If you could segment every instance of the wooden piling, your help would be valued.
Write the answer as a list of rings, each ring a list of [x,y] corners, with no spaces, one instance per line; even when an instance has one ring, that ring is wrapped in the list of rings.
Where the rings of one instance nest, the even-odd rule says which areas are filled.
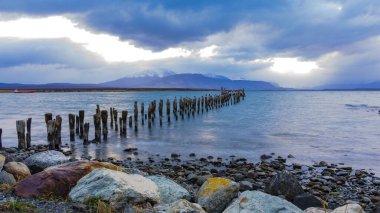
[[[111,125],[110,123],[111,129],[112,129],[114,125],[113,124],[114,119],[113,116],[113,109],[114,108],[110,107],[110,115]]]
[[[31,128],[32,118],[28,118],[26,124],[26,131],[27,129],[26,136],[26,147],[29,148],[31,147]]]
[[[168,98],[166,104],[166,109],[167,119],[170,124],[170,101]]]
[[[134,103],[134,122],[137,123],[138,121],[138,106],[136,100]]]
[[[80,110],[79,113],[79,137],[82,138],[83,138],[83,134],[84,122],[85,111],[84,110]]]
[[[48,121],[52,120],[52,113],[45,113],[45,122],[47,125]]]
[[[83,144],[89,144],[89,138],[88,140],[89,134],[89,125],[90,125],[89,123],[85,123],[84,126],[83,140]]]
[[[97,105],[96,112],[96,114],[100,115],[101,114],[100,107],[101,106]]]
[[[79,134],[79,117],[77,114],[75,117],[76,127],[76,131],[75,129],[76,134]]]
[[[55,120],[50,120],[47,122],[47,126],[48,138],[49,148],[50,150],[54,150],[55,148],[54,137],[55,139]]]
[[[54,134],[55,136],[54,140],[55,148],[56,150],[60,150],[61,146],[61,135],[62,123],[62,119],[60,115],[57,115],[55,121],[55,134]]]
[[[102,124],[103,134],[103,140],[105,140],[106,142],[108,135],[108,123],[107,125],[108,117],[108,111],[106,110],[102,110],[101,113]]]
[[[124,135],[124,131],[122,131],[124,128],[123,120],[122,117],[119,117],[119,125],[121,130],[120,133],[120,137],[123,137]]]
[[[129,127],[132,128],[132,116],[129,116]]]
[[[18,148],[21,149],[26,149],[27,147],[26,148],[25,133],[25,121],[23,120],[20,120],[16,121],[16,127],[18,138]]]
[[[94,114],[93,117],[95,132],[95,137],[94,142],[96,143],[100,143],[101,141],[101,116],[98,114]]]
[[[113,114],[114,118],[113,116],[115,127],[115,131],[118,131],[118,123],[117,125],[118,119],[118,112],[115,108],[113,111]]]
[[[0,148],[2,148],[2,128],[0,128]]]
[[[45,113],[45,120],[46,126],[48,123],[48,121],[52,120],[52,113]],[[51,138],[49,138],[49,134],[47,134],[47,140],[50,141],[53,139]]]
[[[120,125],[120,135],[126,136],[127,132],[127,125],[128,111],[124,110],[123,112],[122,110],[122,114],[121,121],[122,121]],[[120,124],[120,119],[119,122]]]
[[[143,127],[144,124],[144,103],[141,103],[141,123]]]
[[[74,131],[75,125],[75,116],[74,114],[70,114],[68,115],[69,121],[69,125],[70,137],[70,141],[75,141],[75,129]]]

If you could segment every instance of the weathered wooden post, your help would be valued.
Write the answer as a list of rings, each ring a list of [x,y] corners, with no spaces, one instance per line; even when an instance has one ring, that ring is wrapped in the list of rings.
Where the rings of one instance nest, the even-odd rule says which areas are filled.
[[[89,123],[85,123],[84,126],[83,140],[83,144],[88,144],[89,142],[88,138],[89,136],[89,125],[90,125]]]
[[[55,137],[54,141],[55,145],[55,149],[59,150],[61,147],[61,133],[62,119],[60,115],[57,115],[55,121]]]
[[[52,120],[52,113],[45,113],[45,120],[46,126],[48,123],[48,121]],[[49,141],[53,139],[51,138],[49,138],[49,134],[47,134],[47,140]]]
[[[138,108],[137,101],[135,101],[134,106],[134,127],[135,131],[138,131]]]
[[[55,145],[54,141],[55,143],[54,137],[55,139],[55,120],[49,120],[47,123],[47,128],[48,138],[49,148],[50,150],[54,150],[55,149]]]
[[[110,123],[111,129],[112,129],[114,125],[113,124],[113,118],[114,120],[113,115],[113,109],[114,108],[110,107],[110,115],[111,125]]]
[[[2,128],[0,128],[0,148],[2,148]]]
[[[103,132],[103,138],[106,142],[108,135],[108,126],[107,122],[108,118],[108,114],[107,110],[102,110],[101,113],[102,124]]]
[[[47,125],[48,121],[52,120],[52,113],[45,113],[45,122]]]
[[[143,127],[144,124],[144,103],[141,103],[141,123]]]
[[[26,124],[26,131],[27,129],[26,138],[26,147],[29,148],[31,147],[31,128],[32,118],[28,118]]]
[[[151,112],[152,108],[151,104],[149,104],[148,111],[148,128],[151,128],[151,123],[152,121],[151,122],[152,116]]]
[[[132,128],[132,116],[129,116],[129,127]]]
[[[79,133],[80,131],[79,136],[81,138],[83,138],[83,134],[84,122],[85,111],[84,110],[80,110],[79,113]]]
[[[115,127],[115,131],[118,131],[118,123],[117,125],[118,119],[118,112],[115,108],[113,111],[114,121]]]
[[[170,101],[171,100],[167,99],[166,106],[166,112],[168,121],[170,124]]]
[[[76,134],[79,134],[79,117],[77,114],[75,118],[76,124],[76,131],[75,129]]]
[[[124,128],[123,120],[122,117],[119,117],[119,125],[121,130],[120,133],[120,137],[124,136],[124,131],[122,131]]]
[[[18,148],[21,149],[26,149],[25,132],[25,121],[23,120],[20,120],[16,121],[16,127],[18,138]]]
[[[120,125],[121,133],[120,135],[122,135],[126,136],[127,132],[127,125],[128,111],[124,110],[123,112],[122,110],[122,115],[121,119],[122,123]],[[120,123],[120,121],[118,122]]]
[[[99,105],[95,105],[97,106],[96,110],[96,114],[100,115],[101,111],[100,110],[100,106]]]
[[[159,104],[159,112],[160,126],[162,126],[162,122],[163,112],[163,101],[164,100],[160,99]]]
[[[70,137],[70,141],[75,141],[75,129],[74,131],[75,125],[75,116],[74,114],[70,114],[68,115],[69,121],[69,125]]]
[[[93,116],[95,131],[95,137],[94,142],[96,143],[100,143],[101,141],[101,118],[99,114],[94,114]]]

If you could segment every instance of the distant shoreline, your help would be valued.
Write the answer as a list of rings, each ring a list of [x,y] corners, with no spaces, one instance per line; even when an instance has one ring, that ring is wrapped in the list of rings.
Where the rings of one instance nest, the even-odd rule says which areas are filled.
[[[178,91],[220,91],[219,89],[192,88],[62,88],[42,89],[25,88],[21,89],[18,89],[19,93],[24,93],[21,91],[29,91],[27,93],[49,93],[70,92],[144,92],[165,91],[169,92]],[[248,91],[267,91],[290,92],[332,92],[337,91],[342,92],[365,91],[372,92],[376,91],[380,91],[380,89],[323,89],[319,90],[305,89],[281,89],[277,90],[245,90]],[[4,88],[0,88],[0,93],[15,93],[15,89]]]
[[[220,91],[217,89],[205,89],[201,88],[197,89],[189,88],[65,88],[63,89],[18,89],[19,92],[26,91],[30,93],[45,93],[66,92],[143,92],[162,91]],[[14,93],[15,90],[9,89],[0,89],[0,93]]]

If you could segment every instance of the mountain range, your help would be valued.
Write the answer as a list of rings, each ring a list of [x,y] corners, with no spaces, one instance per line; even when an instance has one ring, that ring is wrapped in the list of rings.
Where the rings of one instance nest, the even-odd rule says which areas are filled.
[[[128,77],[122,78],[112,81],[96,84],[82,84],[60,83],[38,84],[16,84],[0,83],[0,89],[8,89],[12,90],[17,89],[73,89],[118,88],[153,88],[162,89],[166,88],[177,89],[219,89],[222,87],[229,89],[239,89],[243,88],[247,90],[281,90],[282,88],[274,84],[268,82],[262,81],[238,80],[232,80],[223,76],[208,76],[200,74],[172,74],[167,76],[149,75],[138,77]]]

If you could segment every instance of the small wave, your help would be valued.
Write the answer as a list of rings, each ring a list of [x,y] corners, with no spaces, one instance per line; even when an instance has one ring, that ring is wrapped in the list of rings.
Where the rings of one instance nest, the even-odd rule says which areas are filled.
[[[380,106],[372,106],[365,104],[345,104],[345,105],[347,108],[357,110],[355,109],[360,110],[362,109],[371,111],[380,110]]]

